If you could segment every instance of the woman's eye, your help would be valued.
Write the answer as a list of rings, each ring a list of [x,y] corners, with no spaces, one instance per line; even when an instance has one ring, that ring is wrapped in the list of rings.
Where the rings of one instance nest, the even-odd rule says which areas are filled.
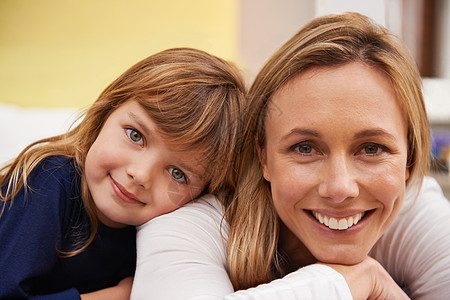
[[[309,144],[305,143],[301,143],[294,146],[294,150],[298,152],[298,153],[305,154],[312,154],[314,152],[314,148]]]
[[[365,149],[364,147],[366,153],[369,154],[376,154],[378,151],[379,147],[376,145],[367,145],[366,147],[365,145]]]
[[[132,141],[136,143],[141,144],[143,143],[143,138],[142,134],[138,131],[134,129],[127,129],[126,131],[128,136],[130,139]]]
[[[388,150],[387,148],[378,144],[366,144],[363,148],[362,150],[364,155],[369,155],[373,156],[374,155],[378,155],[382,153],[383,152],[387,152]]]
[[[183,183],[187,183],[187,179],[184,173],[184,172],[177,168],[170,168],[169,171],[171,175],[174,179]]]
[[[311,153],[312,147],[309,145],[299,145],[298,147],[298,151],[301,153]]]

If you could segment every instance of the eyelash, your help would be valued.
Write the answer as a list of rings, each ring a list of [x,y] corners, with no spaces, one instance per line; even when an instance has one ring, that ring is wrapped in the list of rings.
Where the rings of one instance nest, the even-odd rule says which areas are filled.
[[[137,130],[133,128],[127,128],[126,131],[127,137],[134,143],[141,145],[143,145],[144,141],[144,136]],[[135,133],[139,135],[139,141],[134,140],[132,136],[130,136],[134,133]]]
[[[303,142],[298,143],[294,145],[290,148],[290,151],[293,151],[301,155],[306,156],[310,156],[312,155],[311,151],[316,150],[316,152],[318,152],[312,144],[311,146],[311,143],[307,141],[303,141]],[[311,152],[305,153],[300,151],[301,146],[302,147],[308,147],[308,150]]]
[[[314,155],[313,151],[317,152],[317,153],[321,154],[321,152],[316,149],[316,147],[309,142],[307,141],[303,141],[292,146],[289,150],[297,153],[303,156],[310,156]],[[389,153],[391,153],[390,149],[385,146],[375,143],[366,143],[361,146],[359,151],[355,153],[360,153],[366,151],[368,146],[369,147],[375,147],[377,152],[373,153],[368,153],[366,152],[362,154],[364,155],[371,156],[371,157],[380,155],[384,152]],[[307,147],[308,152],[301,152],[300,149],[302,147]]]
[[[143,145],[145,140],[143,135],[137,130],[133,128],[126,128],[126,133],[128,138],[134,143],[141,145]],[[169,169],[169,173],[172,178],[176,181],[184,184],[188,184],[188,179],[186,175],[181,169],[174,167],[170,167]],[[139,136],[138,140],[133,139],[132,134],[136,134]],[[182,173],[178,176],[174,175],[174,171],[178,171]],[[180,178],[175,178],[178,177]]]
[[[175,167],[170,167],[169,169],[169,173],[175,181],[185,184],[188,184],[188,179],[184,172],[181,170]],[[178,171],[181,172],[181,177],[179,178],[175,178],[174,171]],[[182,178],[184,179],[181,179]]]
[[[367,147],[376,147],[376,153],[364,153],[364,155],[373,156],[377,156],[382,154],[383,152],[390,153],[390,149],[385,146],[375,143],[367,143],[363,145],[362,146],[360,151],[365,151]],[[379,152],[380,151],[382,152]]]

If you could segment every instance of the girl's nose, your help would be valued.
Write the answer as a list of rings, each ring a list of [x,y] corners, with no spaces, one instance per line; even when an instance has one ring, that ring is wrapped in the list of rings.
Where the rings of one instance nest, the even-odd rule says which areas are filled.
[[[154,161],[148,159],[144,161],[142,160],[128,165],[126,172],[128,177],[137,185],[145,189],[149,189],[151,187],[153,174],[154,174],[154,170],[156,165]]]
[[[330,158],[328,163],[323,166],[322,175],[322,180],[319,186],[319,195],[322,197],[327,198],[337,203],[343,202],[347,199],[356,198],[359,194],[359,189],[356,178],[351,166],[351,162],[343,156],[341,157],[334,157]]]

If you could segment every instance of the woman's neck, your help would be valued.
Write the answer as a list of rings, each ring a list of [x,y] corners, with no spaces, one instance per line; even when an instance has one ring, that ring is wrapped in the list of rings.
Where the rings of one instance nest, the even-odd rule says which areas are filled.
[[[282,253],[286,254],[286,271],[291,272],[296,270],[301,267],[316,263],[317,261],[316,259],[298,238],[281,222],[280,226],[279,247]]]

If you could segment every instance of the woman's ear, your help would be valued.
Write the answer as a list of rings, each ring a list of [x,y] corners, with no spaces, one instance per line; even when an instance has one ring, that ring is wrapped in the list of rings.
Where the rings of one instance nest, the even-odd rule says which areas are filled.
[[[410,175],[410,167],[408,166],[406,167],[405,176],[405,182],[409,179]]]
[[[267,156],[266,149],[265,147],[261,147],[259,142],[257,138],[256,139],[255,137],[256,141],[258,156],[259,160],[262,167],[263,172],[263,176],[269,183],[270,181],[270,172],[268,171],[267,160]]]

